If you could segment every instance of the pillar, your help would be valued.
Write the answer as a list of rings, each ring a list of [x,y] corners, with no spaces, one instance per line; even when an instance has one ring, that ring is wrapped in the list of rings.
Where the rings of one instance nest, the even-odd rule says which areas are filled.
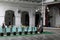
[[[20,15],[20,27],[22,25],[21,22],[21,12]]]
[[[29,14],[29,26],[34,27],[35,25],[35,16],[33,11],[30,11]]]
[[[41,11],[43,19],[43,26],[45,26],[45,12],[46,6],[44,4],[43,7]]]
[[[17,13],[19,14],[15,15],[15,25],[17,26],[21,26],[21,13]]]

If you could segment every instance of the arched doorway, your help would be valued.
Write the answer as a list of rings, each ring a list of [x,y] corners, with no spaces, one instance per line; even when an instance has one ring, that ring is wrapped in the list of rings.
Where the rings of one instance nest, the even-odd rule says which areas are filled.
[[[55,23],[55,13],[54,12],[55,10],[53,11],[53,7],[50,7],[48,6],[46,7],[46,10],[45,10],[45,25],[46,27],[53,27]],[[54,8],[54,9],[56,9]]]
[[[41,17],[41,13],[40,12],[36,12],[35,15],[35,27],[38,27],[36,26],[40,23]]]
[[[29,26],[29,15],[27,11],[23,11],[22,13],[21,20],[22,25],[27,26]]]
[[[15,25],[15,18],[14,11],[10,10],[7,10],[5,13],[5,25],[9,26],[10,25]]]

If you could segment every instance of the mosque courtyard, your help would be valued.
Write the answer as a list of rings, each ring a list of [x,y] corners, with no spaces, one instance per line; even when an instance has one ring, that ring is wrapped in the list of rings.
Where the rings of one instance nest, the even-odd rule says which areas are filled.
[[[60,40],[60,28],[53,28],[49,27],[48,29],[48,27],[44,27],[44,32],[40,34],[33,34],[27,35],[23,35],[11,36],[0,36],[0,40]]]

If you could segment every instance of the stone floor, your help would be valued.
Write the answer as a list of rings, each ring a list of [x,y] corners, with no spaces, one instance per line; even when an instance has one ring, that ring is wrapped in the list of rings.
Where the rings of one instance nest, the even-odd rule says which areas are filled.
[[[21,36],[9,37],[0,37],[0,40],[60,40],[60,29],[54,28],[44,28],[44,32],[45,31],[53,32],[53,34],[42,34],[29,36]]]
[[[60,40],[60,35],[58,34],[59,35],[55,34],[51,34],[53,35],[47,34],[41,34],[41,35],[29,36],[25,36],[27,37],[23,36],[22,37],[20,36],[12,37],[8,37],[0,38],[0,40]]]

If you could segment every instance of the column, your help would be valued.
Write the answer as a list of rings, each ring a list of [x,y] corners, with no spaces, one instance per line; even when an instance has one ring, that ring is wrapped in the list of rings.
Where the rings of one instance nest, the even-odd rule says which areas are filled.
[[[17,26],[21,26],[21,13],[17,14],[19,15],[15,15],[15,25]]]
[[[29,13],[29,26],[34,27],[35,25],[35,15],[32,14],[35,12],[32,11],[30,12]]]
[[[21,12],[20,15],[20,27],[22,25],[21,22]]]
[[[45,26],[45,11],[46,7],[47,6],[43,5],[42,13],[43,21],[43,26]]]
[[[5,21],[5,16],[1,16],[0,14],[0,26],[2,26],[2,25]]]

